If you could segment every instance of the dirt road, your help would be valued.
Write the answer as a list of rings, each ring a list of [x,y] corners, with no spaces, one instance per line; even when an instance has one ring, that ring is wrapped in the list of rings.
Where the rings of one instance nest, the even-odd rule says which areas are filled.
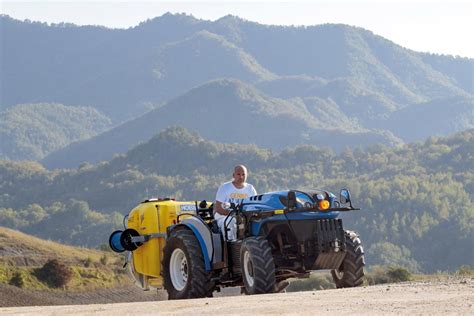
[[[177,301],[168,301],[133,303],[56,306],[26,307],[0,308],[0,315],[18,315],[23,314],[46,315],[86,315],[95,314],[99,315],[150,314],[173,314],[188,315],[205,314],[209,315],[236,314],[304,314],[308,315],[321,314],[407,314],[415,315],[422,314],[458,314],[474,315],[474,278],[458,278],[446,281],[439,281],[383,285],[360,288],[308,292],[288,293],[248,296],[223,297]]]

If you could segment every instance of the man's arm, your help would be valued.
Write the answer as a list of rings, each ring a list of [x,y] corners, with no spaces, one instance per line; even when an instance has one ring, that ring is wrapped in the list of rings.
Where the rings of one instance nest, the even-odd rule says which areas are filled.
[[[231,212],[229,211],[224,209],[222,205],[224,203],[221,201],[226,201],[228,197],[226,191],[225,187],[226,186],[222,185],[218,188],[217,194],[216,192],[216,197],[214,205],[214,209],[217,213],[221,215],[226,216]]]

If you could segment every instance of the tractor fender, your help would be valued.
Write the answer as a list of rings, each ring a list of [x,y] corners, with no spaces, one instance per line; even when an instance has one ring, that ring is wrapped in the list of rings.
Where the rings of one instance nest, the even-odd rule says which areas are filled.
[[[216,240],[221,240],[216,238],[208,226],[201,220],[195,217],[191,217],[183,220],[179,223],[170,228],[168,232],[168,236],[175,230],[180,227],[186,227],[191,230],[196,237],[201,247],[204,259],[206,271],[212,271],[212,264],[221,258],[215,255],[221,254],[221,246],[220,242],[216,242]]]

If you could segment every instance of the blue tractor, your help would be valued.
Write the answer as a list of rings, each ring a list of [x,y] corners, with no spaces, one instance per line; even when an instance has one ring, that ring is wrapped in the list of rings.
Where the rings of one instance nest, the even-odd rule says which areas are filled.
[[[236,217],[237,239],[227,241],[227,230],[223,236],[213,218],[212,204],[205,201],[185,204],[185,211],[176,213],[176,220],[166,228],[166,233],[157,233],[141,234],[135,229],[128,228],[124,231],[114,232],[110,238],[111,248],[118,252],[126,250],[133,252],[152,240],[158,238],[163,238],[163,251],[158,251],[161,264],[159,275],[170,299],[180,299],[210,297],[214,291],[226,287],[240,286],[247,295],[280,292],[289,278],[306,278],[314,270],[330,270],[337,288],[361,286],[363,282],[364,272],[364,254],[360,239],[355,232],[344,230],[342,220],[338,217],[341,212],[357,210],[353,207],[349,190],[341,189],[339,198],[332,193],[324,190],[290,190],[266,193],[247,198],[237,205],[229,205],[230,215]],[[156,243],[151,251],[143,251],[140,257],[129,258],[130,266],[135,267],[134,275],[144,284],[143,280],[147,278],[146,263],[156,264],[157,248],[161,243]],[[160,212],[159,202],[155,201],[156,209]],[[154,261],[149,260],[147,254],[155,257]],[[141,266],[142,271],[137,271],[137,264]],[[137,215],[137,222],[144,219]],[[150,203],[149,199],[143,203]]]

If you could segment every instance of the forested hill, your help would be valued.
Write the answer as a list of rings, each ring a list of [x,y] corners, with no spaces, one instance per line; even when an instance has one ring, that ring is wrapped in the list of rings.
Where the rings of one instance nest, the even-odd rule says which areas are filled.
[[[0,138],[1,142],[0,151],[0,157],[4,159],[19,159],[38,160],[43,158],[50,153],[63,147],[73,142],[87,139],[105,131],[112,126],[110,119],[93,108],[89,107],[75,107],[65,106],[61,104],[21,104],[9,108],[0,112]]]
[[[74,143],[47,156],[42,162],[48,168],[67,168],[76,167],[84,161],[93,163],[111,159],[115,153],[123,153],[140,142],[145,141],[165,128],[172,126],[183,126],[198,133],[207,139],[223,142],[247,144],[252,143],[262,147],[277,149],[306,143],[322,146],[330,146],[337,151],[345,147],[363,146],[376,143],[395,145],[403,142],[390,132],[382,129],[368,129],[348,117],[331,102],[316,98],[300,98],[282,99],[272,97],[241,81],[229,79],[219,79],[195,88],[162,106],[106,132],[84,141]],[[459,116],[466,112],[460,111]]]
[[[14,228],[43,237],[79,245],[95,245],[106,242],[108,233],[122,222],[120,214],[125,214],[140,201],[153,196],[170,196],[180,199],[213,199],[219,183],[230,179],[233,165],[241,162],[249,166],[250,180],[260,192],[289,188],[326,188],[336,192],[343,186],[352,190],[354,202],[363,211],[344,214],[346,228],[357,230],[364,241],[369,264],[396,264],[424,271],[455,269],[461,264],[474,265],[472,242],[474,227],[474,129],[446,138],[431,137],[426,142],[400,146],[394,148],[378,145],[365,149],[348,149],[337,155],[331,150],[308,145],[303,145],[277,152],[252,145],[222,144],[206,140],[181,128],[168,129],[122,155],[96,166],[85,164],[74,170],[47,171],[38,163],[18,163],[4,160],[0,164],[0,225]]]
[[[64,23],[50,25],[43,23],[16,20],[4,15],[0,16],[2,59],[0,107],[1,111],[19,104],[58,103],[67,106],[91,106],[107,117],[118,130],[111,130],[102,138],[108,145],[93,141],[87,145],[77,145],[80,150],[71,152],[73,157],[84,156],[82,161],[95,162],[102,159],[109,160],[113,154],[125,152],[168,126],[141,126],[147,137],[138,137],[137,131],[122,144],[122,134],[115,132],[124,130],[133,118],[164,112],[150,112],[165,105],[167,114],[173,111],[184,115],[183,107],[172,109],[193,94],[197,99],[187,99],[186,104],[199,104],[202,112],[212,112],[220,99],[224,103],[231,97],[223,94],[222,85],[211,84],[226,78],[238,82],[245,92],[257,90],[257,102],[240,102],[247,99],[233,100],[233,113],[249,113],[240,106],[259,103],[273,104],[273,122],[255,125],[253,120],[239,120],[242,129],[253,128],[264,134],[269,124],[279,125],[283,110],[289,107],[300,116],[310,112],[309,121],[296,126],[303,130],[312,119],[314,124],[325,123],[324,128],[311,130],[308,135],[298,135],[302,143],[319,145],[325,139],[334,150],[347,146],[347,140],[354,136],[352,143],[370,144],[380,142],[394,145],[403,142],[423,141],[430,136],[445,136],[474,127],[473,59],[420,53],[402,47],[365,29],[339,24],[329,24],[306,27],[272,26],[255,23],[232,16],[226,16],[215,21],[200,20],[191,16],[166,14],[129,29],[110,29],[98,26],[80,26]],[[232,139],[235,134],[208,122],[194,121],[187,128],[200,125],[199,133],[208,138],[212,135],[220,135],[215,141],[246,143],[245,139]],[[10,159],[30,159],[29,153],[19,156],[26,144],[35,143],[27,132],[31,125],[14,132],[11,153],[3,156]],[[295,137],[294,128],[281,128],[279,136],[283,144],[255,142],[259,146],[279,148],[292,144]],[[76,167],[58,153],[54,167]],[[213,102],[204,102],[195,89],[209,92],[208,101],[212,98]],[[88,126],[92,117],[80,116],[77,123]],[[337,128],[336,134],[327,135],[328,126]],[[56,121],[52,118],[44,122],[43,130]],[[60,138],[52,128],[50,141]],[[191,120],[195,112],[190,111],[186,118]],[[98,154],[89,157],[86,152]],[[62,142],[61,147],[70,143]]]

